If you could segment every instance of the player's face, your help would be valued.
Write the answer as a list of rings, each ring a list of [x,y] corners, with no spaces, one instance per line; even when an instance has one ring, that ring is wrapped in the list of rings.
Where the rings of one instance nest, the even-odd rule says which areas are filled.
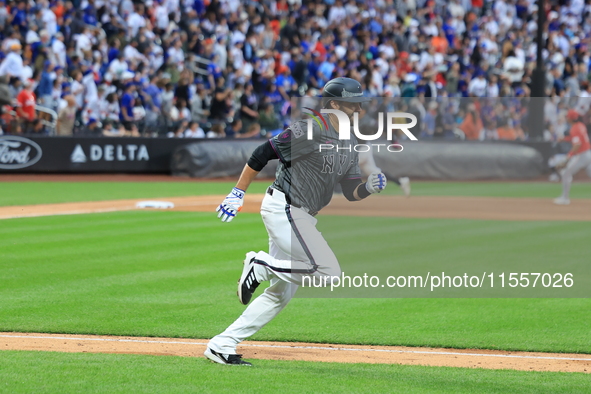
[[[348,117],[352,120],[353,120],[354,114],[356,112],[361,112],[362,108],[361,107],[361,103],[342,102],[340,106],[340,110],[346,113]]]

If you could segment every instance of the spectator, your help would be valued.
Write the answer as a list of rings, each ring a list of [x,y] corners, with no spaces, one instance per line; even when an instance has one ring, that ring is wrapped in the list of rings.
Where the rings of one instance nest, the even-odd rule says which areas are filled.
[[[468,104],[466,113],[462,122],[459,128],[464,132],[466,140],[476,140],[480,139],[483,132],[483,126],[482,121],[474,103]]]
[[[124,93],[121,98],[120,107],[121,111],[120,114],[120,119],[126,130],[131,130],[131,124],[135,121],[133,110],[135,106],[135,100],[134,96],[135,88],[135,84],[129,81],[125,86]]]
[[[484,97],[486,96],[488,84],[484,76],[484,72],[481,71],[476,74],[476,78],[471,81],[468,86],[468,93],[473,97]]]
[[[24,78],[23,71],[23,61],[21,55],[21,50],[22,48],[20,43],[16,42],[9,45],[9,52],[4,60],[0,64],[0,76],[7,76],[10,78],[18,78],[22,80]],[[24,4],[23,2],[18,4]]]
[[[497,133],[498,139],[503,140],[524,140],[525,138],[524,134],[521,128],[515,126],[511,124],[510,120],[504,117],[500,122],[500,127],[497,128]]]
[[[33,82],[32,80],[28,80],[23,83],[23,88],[20,92],[17,97],[17,101],[18,105],[16,111],[18,116],[21,121],[23,132],[30,132],[33,126],[33,122],[36,118],[35,106],[36,104],[36,98],[32,88]]]
[[[245,132],[247,128],[258,119],[259,115],[257,109],[258,111],[258,101],[251,84],[249,84],[245,87],[245,91],[240,99],[241,108],[240,106],[240,117],[243,123],[243,129]]]
[[[225,138],[226,136],[225,132],[224,131],[223,126],[220,122],[216,124],[212,125],[211,129],[206,135],[207,138]]]
[[[198,85],[196,91],[196,93],[191,104],[191,119],[197,122],[201,122],[207,119],[210,115],[209,108],[211,100],[206,91],[203,85]]]
[[[97,119],[93,118],[90,118],[86,127],[84,134],[91,136],[97,136],[102,135],[102,129]]]
[[[42,120],[40,119],[35,119],[32,123],[31,131],[30,132],[34,134],[42,135],[47,134],[47,130]]]
[[[531,88],[531,73],[536,61],[536,12],[527,1],[500,0],[490,3],[478,0],[370,2],[331,0],[327,2],[261,0],[252,4],[235,1],[214,1],[206,7],[202,1],[157,0],[153,4],[127,0],[117,3],[92,0],[84,1],[38,0],[33,8],[23,1],[8,3],[0,0],[0,29],[3,33],[1,47],[6,56],[0,64],[0,74],[23,80],[35,77],[39,103],[55,106],[62,94],[73,94],[76,99],[80,117],[86,119],[92,116],[102,123],[105,112],[94,107],[97,86],[106,82],[123,102],[127,83],[137,84],[131,113],[144,114],[143,123],[169,125],[174,97],[184,100],[193,120],[201,122],[225,122],[241,117],[245,131],[255,115],[242,110],[240,86],[252,85],[256,103],[272,103],[278,115],[292,97],[301,95],[310,88],[321,89],[326,81],[335,75],[347,75],[364,81],[370,96],[433,97],[529,97]],[[590,10],[582,1],[550,3],[547,10],[548,32],[543,51],[548,83],[547,95],[566,100],[586,93],[585,84],[589,82],[589,59],[591,55],[591,19],[585,14]],[[195,56],[212,64],[196,63],[196,68],[209,74],[195,77],[187,72]],[[17,95],[20,90],[19,83],[12,79],[9,89]],[[492,137],[499,127],[484,122]],[[408,109],[421,115],[421,105],[412,104]],[[44,69],[46,59],[55,67],[54,71]],[[99,94],[98,101],[103,104],[104,96]],[[552,132],[557,133],[560,128],[553,125]]]
[[[65,97],[66,103],[67,101],[67,106],[63,108],[59,111],[57,120],[56,131],[58,136],[71,136],[73,133],[74,126],[76,118],[76,103],[74,97],[69,95]]]
[[[257,138],[261,137],[261,128],[259,124],[257,123],[253,123],[248,126],[246,132],[236,135],[236,138]]]
[[[185,138],[205,138],[205,134],[203,130],[199,125],[197,122],[193,121],[191,123],[190,121],[188,128],[185,130],[184,135]]]
[[[258,122],[261,128],[272,135],[276,134],[278,132],[282,131],[282,125],[276,113],[272,104],[266,104],[263,109],[263,110],[259,112],[259,118]]]
[[[216,82],[216,87],[214,92],[211,106],[210,111],[210,115],[213,120],[224,121],[226,117],[230,116],[230,107],[228,103],[227,99],[231,97],[232,91],[229,87],[224,89],[225,83],[224,78],[219,78]]]
[[[226,128],[225,132],[225,136],[228,138],[235,138],[239,136],[242,131],[242,120],[239,118],[235,118],[230,125]]]
[[[44,65],[43,71],[41,75],[41,79],[39,84],[37,87],[37,95],[39,98],[39,103],[46,107],[51,108],[52,99],[53,85],[55,75],[53,67],[50,61],[47,60]]]

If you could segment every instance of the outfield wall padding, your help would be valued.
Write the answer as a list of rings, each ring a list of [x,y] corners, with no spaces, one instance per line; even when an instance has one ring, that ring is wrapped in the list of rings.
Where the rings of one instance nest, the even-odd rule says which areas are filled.
[[[208,178],[231,177],[239,176],[252,153],[259,145],[263,143],[263,140],[221,140],[217,141],[205,141],[198,143],[193,143],[178,147],[173,153],[171,161],[171,173],[175,176],[186,176],[200,178]],[[278,160],[273,160],[262,170],[260,176],[267,177],[274,177],[278,162]]]
[[[541,176],[547,168],[541,152],[531,147],[519,144],[503,143],[482,143],[430,142],[421,141],[403,143],[404,150],[399,153],[392,153],[382,150],[374,154],[375,161],[385,174],[394,177],[406,176],[416,178],[424,178],[448,180],[497,179],[529,179]]]
[[[543,174],[546,167],[541,153],[532,147],[508,143],[476,143],[419,141],[421,142],[405,142],[403,151],[398,153],[389,152],[383,148],[373,154],[377,164],[389,177],[407,176],[417,178],[456,180],[485,179],[525,179],[538,177]],[[208,141],[181,146],[175,150],[171,163],[172,175],[205,178],[238,176],[254,149],[263,142],[262,141]],[[277,161],[272,161],[262,172],[262,176],[273,176],[276,170]]]

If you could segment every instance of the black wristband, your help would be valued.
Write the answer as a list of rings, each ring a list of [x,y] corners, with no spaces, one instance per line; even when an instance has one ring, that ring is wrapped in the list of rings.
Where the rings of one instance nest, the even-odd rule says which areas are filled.
[[[366,184],[366,182],[363,182],[357,189],[357,193],[360,198],[363,199],[367,197],[371,194],[367,189]]]

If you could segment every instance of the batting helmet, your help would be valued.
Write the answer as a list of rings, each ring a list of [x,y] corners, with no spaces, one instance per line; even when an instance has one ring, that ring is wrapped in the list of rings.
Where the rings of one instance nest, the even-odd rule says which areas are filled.
[[[567,112],[567,119],[570,121],[574,121],[578,120],[580,115],[576,110],[572,109]]]
[[[354,79],[343,77],[338,77],[327,82],[324,87],[322,94],[322,97],[329,100],[333,100],[357,103],[367,102],[371,100],[369,97],[363,97],[363,92],[360,83]]]

